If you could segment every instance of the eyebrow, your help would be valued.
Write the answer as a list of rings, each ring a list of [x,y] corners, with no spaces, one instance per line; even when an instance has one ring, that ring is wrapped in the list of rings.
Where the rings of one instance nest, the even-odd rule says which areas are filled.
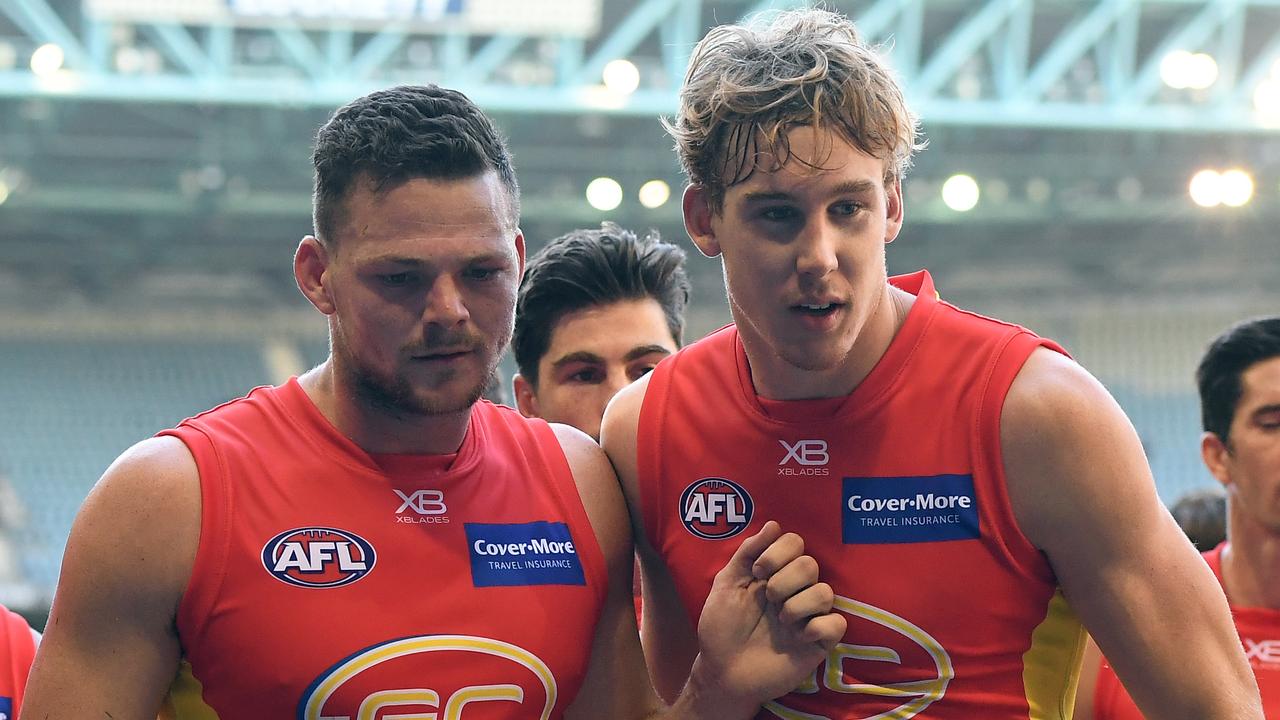
[[[596,354],[585,351],[576,351],[568,354],[552,362],[552,369],[558,369],[566,365],[577,362],[597,364],[602,364],[605,360]]]
[[[429,263],[417,258],[394,255],[383,255],[367,258],[361,262],[368,264],[391,264],[407,266],[418,268],[427,266]],[[501,261],[505,262],[507,259],[503,254],[491,253],[462,258],[462,264],[471,264]]]
[[[652,344],[635,347],[624,356],[624,361],[629,362],[651,354],[657,354],[670,355],[672,350],[660,345]]]
[[[558,369],[572,363],[578,362],[596,364],[603,364],[606,360],[597,354],[586,351],[577,351],[568,354],[551,363],[552,369]],[[624,362],[629,362],[651,354],[660,353],[664,355],[672,354],[669,349],[660,345],[650,344],[635,347],[624,356]]]
[[[1263,415],[1280,412],[1280,403],[1274,403],[1272,404],[1265,405],[1255,409],[1250,416],[1255,418]]]
[[[855,181],[844,181],[831,188],[831,194],[835,195],[854,194],[862,194],[873,190],[877,187],[872,180],[857,180]],[[744,203],[755,203],[794,199],[794,194],[783,191],[758,191],[747,193],[744,197]]]

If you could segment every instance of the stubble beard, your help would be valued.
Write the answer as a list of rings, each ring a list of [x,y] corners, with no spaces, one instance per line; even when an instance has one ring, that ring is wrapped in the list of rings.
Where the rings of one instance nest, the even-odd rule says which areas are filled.
[[[482,397],[486,388],[497,379],[497,370],[501,352],[491,352],[487,367],[476,384],[457,401],[422,396],[414,392],[413,384],[403,374],[380,372],[363,363],[349,348],[340,334],[336,334],[331,341],[331,352],[338,361],[336,369],[344,375],[344,384],[350,388],[360,403],[379,412],[406,419],[448,415],[466,411]]]

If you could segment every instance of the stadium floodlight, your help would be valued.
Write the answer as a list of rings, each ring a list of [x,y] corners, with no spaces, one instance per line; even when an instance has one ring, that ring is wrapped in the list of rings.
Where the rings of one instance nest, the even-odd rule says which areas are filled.
[[[59,71],[62,67],[65,59],[64,52],[61,47],[53,43],[47,43],[38,47],[32,54],[30,61],[31,71],[38,77],[48,77]]]
[[[1217,170],[1205,169],[1195,173],[1190,181],[1189,192],[1192,199],[1197,205],[1206,208],[1215,207],[1223,203],[1223,189],[1222,176]]]
[[[1252,176],[1246,171],[1239,169],[1230,169],[1220,174],[1221,194],[1221,202],[1228,207],[1241,207],[1249,203],[1254,194],[1254,182]]]
[[[630,95],[638,89],[640,82],[640,76],[639,71],[635,64],[625,59],[616,59],[606,64],[602,73],[602,77],[605,87],[611,92],[623,95]]]
[[[1165,55],[1160,62],[1160,77],[1166,85],[1175,89],[1184,89],[1203,90],[1213,85],[1219,77],[1218,64],[1212,56],[1206,53],[1194,53],[1184,50],[1176,50]]]
[[[10,193],[10,189],[7,183],[2,179],[0,179],[0,205],[3,205],[9,197]]]
[[[1253,99],[1255,110],[1264,122],[1276,123],[1280,121],[1280,77],[1273,77],[1260,82],[1253,95]]]
[[[977,205],[980,195],[980,190],[975,178],[965,174],[957,174],[947,178],[942,187],[942,197],[945,204],[955,212],[967,212],[971,210]]]
[[[607,177],[600,177],[591,181],[586,188],[586,198],[589,204],[594,208],[601,211],[610,211],[615,209],[621,204],[623,197],[623,191],[621,185],[614,179]]]
[[[664,181],[659,179],[655,179],[647,182],[642,185],[638,192],[638,198],[640,203],[645,207],[651,209],[659,208],[667,202],[671,194],[669,185]]]

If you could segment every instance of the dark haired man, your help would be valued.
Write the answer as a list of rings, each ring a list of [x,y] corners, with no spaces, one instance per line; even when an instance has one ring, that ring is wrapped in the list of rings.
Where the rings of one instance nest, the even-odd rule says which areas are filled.
[[[512,345],[518,371],[512,383],[518,409],[526,416],[572,425],[598,440],[601,417],[608,402],[620,389],[650,371],[662,359],[680,347],[690,286],[684,267],[685,252],[652,233],[642,238],[608,221],[598,230],[576,230],[557,238],[530,259],[520,286]]]
[[[1230,328],[1211,342],[1197,369],[1196,377],[1201,404],[1202,423],[1201,454],[1206,467],[1225,489],[1227,512],[1226,540],[1202,554],[1225,591],[1240,639],[1258,684],[1267,717],[1280,717],[1280,316],[1245,321]],[[1140,720],[1143,716],[1119,682],[1114,671],[1092,643],[1087,653],[1076,720]]]
[[[261,388],[134,446],[112,465],[87,500],[72,531],[46,638],[33,670],[25,715],[42,718],[150,718],[163,704],[167,717],[265,720],[405,717],[640,718],[659,712],[640,657],[629,593],[632,552],[625,511],[609,462],[588,436],[479,401],[510,335],[525,246],[518,225],[518,189],[507,149],[488,118],[460,93],[436,87],[404,87],[373,93],[338,110],[316,137],[315,234],[302,239],[294,259],[295,277],[304,296],[328,318],[331,354],[320,366],[277,388]],[[704,650],[685,693],[665,717],[748,717],[761,701],[788,690],[845,628],[798,539],[772,525],[746,541],[720,575],[699,634]]]

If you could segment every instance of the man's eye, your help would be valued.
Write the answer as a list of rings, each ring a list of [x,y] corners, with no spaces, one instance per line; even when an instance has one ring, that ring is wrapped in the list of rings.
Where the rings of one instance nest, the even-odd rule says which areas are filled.
[[[784,207],[775,207],[773,208],[767,208],[762,211],[761,215],[764,219],[772,221],[786,221],[794,218],[797,214],[792,208]]]
[[[649,373],[655,368],[655,365],[649,365],[645,365],[632,368],[629,373],[629,378],[632,382]]]
[[[832,212],[839,215],[843,215],[847,216],[856,214],[861,208],[860,204],[852,202],[845,202],[843,203],[838,203],[832,207]]]
[[[593,369],[584,369],[573,373],[568,376],[568,381],[580,383],[594,383],[599,382],[599,374]]]
[[[390,287],[400,287],[405,285],[409,282],[411,275],[406,272],[399,272],[401,273],[382,274],[378,276],[380,282],[384,285]]]
[[[486,280],[491,279],[497,275],[500,270],[493,268],[472,268],[467,273],[470,278],[474,280]]]

